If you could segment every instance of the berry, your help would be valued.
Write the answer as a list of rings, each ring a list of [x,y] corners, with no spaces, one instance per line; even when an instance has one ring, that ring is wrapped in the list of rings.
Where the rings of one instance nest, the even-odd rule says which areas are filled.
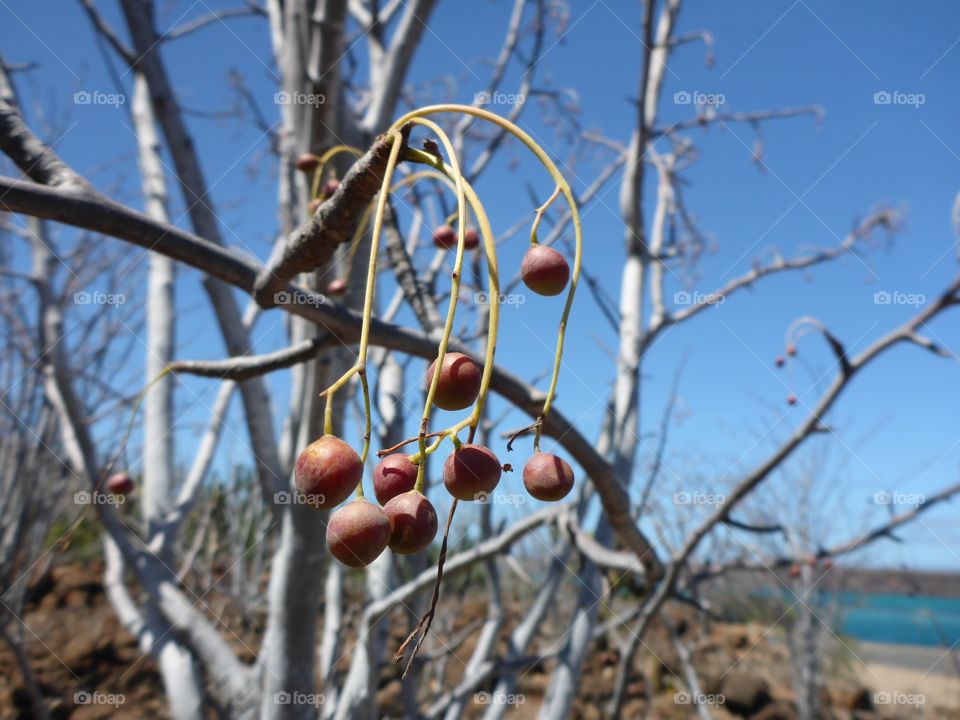
[[[135,483],[132,477],[127,472],[119,472],[110,476],[106,481],[105,485],[107,490],[116,495],[127,495],[133,491]]]
[[[337,278],[329,282],[326,288],[326,294],[333,296],[341,296],[345,294],[348,285],[344,279]]]
[[[552,248],[541,245],[536,245],[527,251],[521,263],[521,277],[528,288],[539,295],[552,296],[560,294],[566,286],[570,273],[569,266],[565,258],[558,252]]]
[[[794,357],[795,357],[797,353],[797,349],[796,346],[791,344],[787,346],[786,351],[789,356]]]
[[[574,486],[574,474],[569,464],[561,458],[549,453],[537,452],[528,461],[523,470],[523,482],[528,493],[536,499],[543,501],[558,501],[565,497]]]
[[[443,225],[434,230],[432,238],[434,243],[438,248],[447,249],[456,247],[458,240],[458,236],[455,230],[450,225]]]
[[[396,554],[412,554],[422,550],[430,545],[438,532],[438,519],[434,507],[421,492],[409,491],[395,496],[384,506],[383,510],[389,520],[391,531],[389,546]]]
[[[340,504],[354,491],[362,478],[363,468],[359,455],[345,442],[333,435],[325,435],[309,445],[301,452],[295,467],[295,484],[299,492],[305,497],[308,504],[319,509],[328,509]]]
[[[445,354],[433,403],[438,407],[445,410],[459,410],[469,407],[477,398],[481,384],[482,376],[480,368],[474,360],[461,353],[449,352]],[[436,363],[436,359],[428,368],[425,380],[427,387],[432,383]]]
[[[775,362],[776,367],[780,368],[784,367],[785,363],[785,359],[781,356],[777,356],[779,357],[776,357]]]
[[[480,240],[479,235],[476,230],[472,228],[468,228],[465,232],[464,241],[464,246],[466,250],[472,250],[478,248],[480,244]]]
[[[306,153],[299,156],[295,162],[296,169],[304,173],[311,173],[315,171],[319,163],[319,158],[311,153]]]
[[[383,458],[374,470],[373,475],[373,484],[376,497],[381,505],[385,505],[394,497],[412,490],[416,481],[418,470],[418,466],[411,462],[408,455],[401,453],[394,453]]]
[[[794,406],[797,402],[797,398],[794,394],[790,394],[787,398],[787,402],[790,406]]]
[[[321,192],[321,196],[325,199],[329,198],[336,193],[340,186],[340,180],[333,178],[331,178],[324,183]]]
[[[460,500],[470,501],[486,495],[493,491],[499,482],[502,470],[500,463],[492,451],[484,446],[472,444],[466,444],[449,455],[444,464],[443,471],[443,481],[449,493]]]
[[[798,578],[801,574],[801,570],[799,564],[793,564],[789,571],[789,576],[792,578]]]
[[[382,509],[362,498],[357,498],[333,513],[327,526],[326,539],[328,547],[332,555],[343,564],[352,567],[362,567],[368,565],[382,553],[390,540],[391,530],[390,522]]]
[[[825,570],[831,569],[833,564],[832,560],[828,557],[829,558],[824,558],[822,562],[822,565]]]

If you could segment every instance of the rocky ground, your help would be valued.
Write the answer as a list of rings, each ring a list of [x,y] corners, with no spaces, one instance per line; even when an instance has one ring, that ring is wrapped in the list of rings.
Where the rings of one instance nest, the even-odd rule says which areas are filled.
[[[102,592],[100,566],[69,564],[54,567],[33,583],[25,617],[25,651],[54,719],[86,720],[96,718],[166,718],[160,679],[154,661],[143,655],[132,637],[120,627]],[[771,638],[764,625],[715,625],[707,637],[695,638],[694,630],[687,631],[695,663],[714,717],[772,720],[795,718],[789,659],[784,645]],[[890,654],[868,660],[867,665],[877,667],[866,674],[855,663],[841,662],[829,668],[823,715],[824,720],[867,720],[871,718],[960,718],[960,710],[948,708],[957,680],[947,674],[940,677],[950,692],[932,694],[922,706],[875,703],[877,688],[872,678],[891,690],[898,677]],[[651,652],[637,653],[637,678],[630,683],[624,718],[640,718],[651,696],[651,718],[686,718],[696,716],[677,678],[684,676],[675,651],[661,628],[654,628],[647,642]],[[618,657],[615,649],[598,645],[589,656],[581,694],[574,711],[575,718],[599,720],[605,717],[604,707],[613,690]],[[549,664],[540,663],[525,670],[515,698],[491,698],[492,683],[474,696],[467,717],[480,717],[488,701],[510,702],[509,718],[535,718],[549,679]],[[34,718],[19,670],[9,650],[0,645],[0,720]],[[247,661],[253,660],[249,647],[257,647],[262,628],[237,617],[230,621],[231,605],[213,597],[204,600],[224,616],[243,641],[236,640],[237,652]],[[385,718],[403,714],[398,666],[386,666],[378,695]],[[441,630],[451,636],[483,617],[484,603],[476,600],[461,603],[454,622]],[[451,660],[445,670],[447,683],[455,683],[464,668],[461,663]],[[391,623],[390,649],[402,640],[403,622]],[[467,658],[473,649],[469,639],[456,648],[457,656]],[[649,692],[643,678],[651,678]]]

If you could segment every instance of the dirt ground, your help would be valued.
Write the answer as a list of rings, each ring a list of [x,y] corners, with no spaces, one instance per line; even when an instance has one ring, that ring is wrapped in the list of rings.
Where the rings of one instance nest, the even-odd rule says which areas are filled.
[[[103,595],[100,565],[57,565],[32,584],[23,626],[10,628],[25,635],[25,651],[53,718],[70,720],[156,718],[167,717],[157,665],[120,626]],[[795,719],[789,659],[784,644],[771,638],[765,626],[749,625],[714,625],[707,637],[698,637],[692,628],[686,629],[705,697],[715,718],[751,718],[755,720]],[[824,720],[883,718],[960,718],[956,702],[960,685],[955,676],[941,671],[925,674],[896,662],[911,655],[897,646],[865,646],[854,649],[859,660],[843,659],[827,673],[829,683],[824,695]],[[694,710],[679,678],[684,677],[677,656],[662,629],[654,627],[646,641],[648,648],[637,654],[623,718],[641,717],[648,702],[652,702],[648,717],[665,719],[694,717]],[[507,702],[509,718],[535,718],[549,680],[550,662],[533,660],[519,671],[521,681],[514,697],[494,697],[492,680],[471,697],[466,717],[480,717],[489,702]],[[572,717],[585,720],[602,720],[613,689],[619,657],[617,650],[598,642],[586,660],[584,678]],[[6,646],[0,646],[0,720],[34,718],[18,667]],[[230,625],[237,654],[249,663],[263,628],[239,615],[228,600],[213,595],[204,602]],[[484,601],[463,599],[455,616],[445,615],[442,601],[435,630],[452,639],[480,622],[486,613]],[[384,717],[403,717],[399,666],[385,663],[378,697]],[[457,645],[443,672],[446,684],[454,684],[463,673],[463,662],[473,650],[473,636]],[[403,640],[405,622],[391,622],[387,647],[392,650]],[[539,638],[533,654],[547,652],[551,638]],[[923,694],[924,703],[907,705],[908,693]],[[680,614],[674,619],[683,627],[687,620]],[[346,672],[349,651],[339,667]],[[424,652],[438,649],[427,642]]]

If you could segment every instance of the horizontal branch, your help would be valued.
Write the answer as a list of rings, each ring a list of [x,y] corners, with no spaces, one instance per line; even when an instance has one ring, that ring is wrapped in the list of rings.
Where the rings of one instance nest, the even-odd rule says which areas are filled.
[[[238,381],[246,380],[251,377],[263,375],[279,369],[290,367],[314,358],[324,350],[341,344],[337,338],[325,334],[277,351],[260,355],[233,357],[223,360],[210,361],[190,360],[180,360],[172,363],[169,367],[171,372]]]

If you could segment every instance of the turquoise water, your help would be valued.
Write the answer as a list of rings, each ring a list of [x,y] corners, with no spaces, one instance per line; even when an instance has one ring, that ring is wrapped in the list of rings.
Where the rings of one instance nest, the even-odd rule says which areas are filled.
[[[840,633],[863,641],[932,646],[951,645],[960,641],[960,598],[948,598],[918,595],[913,596],[885,594],[840,593],[830,598],[838,603],[840,610]]]

